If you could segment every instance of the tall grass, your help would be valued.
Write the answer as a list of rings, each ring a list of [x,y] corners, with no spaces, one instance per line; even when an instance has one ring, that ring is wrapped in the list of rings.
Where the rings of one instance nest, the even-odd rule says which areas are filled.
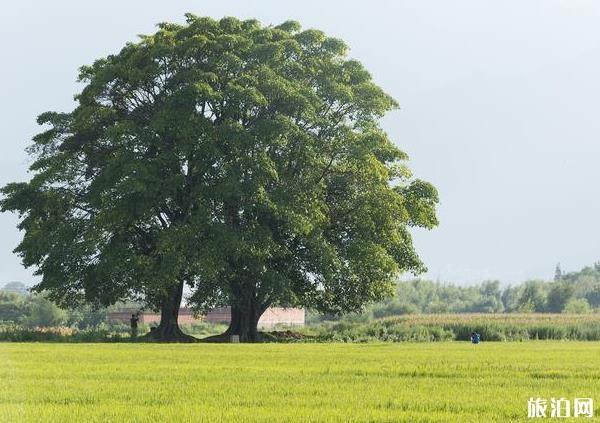
[[[94,328],[82,330],[70,327],[37,327],[31,328],[13,324],[0,324],[0,342],[65,342],[70,343],[87,342],[129,342],[133,341],[130,335],[130,330],[128,326],[123,324],[114,324],[110,325],[102,324]],[[201,322],[182,326],[183,331],[199,338],[214,335],[223,332],[227,326]],[[140,325],[138,329],[138,333],[140,337],[149,331],[148,325]]]
[[[600,341],[600,315],[536,314],[440,314],[438,315],[411,315],[388,318],[365,322],[348,321],[324,323],[314,326],[306,331],[315,341],[362,342],[383,341],[387,342],[469,340],[471,332],[479,332],[483,341],[563,340]]]

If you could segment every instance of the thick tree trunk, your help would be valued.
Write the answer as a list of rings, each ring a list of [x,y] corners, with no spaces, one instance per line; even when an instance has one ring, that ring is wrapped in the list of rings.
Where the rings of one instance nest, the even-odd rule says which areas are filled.
[[[240,342],[254,342],[259,341],[258,322],[267,307],[258,300],[255,295],[249,295],[238,299],[231,307],[231,319],[230,324],[227,330],[223,335],[228,339],[233,335],[238,335]]]
[[[243,308],[234,305],[231,309],[231,319],[230,324],[225,334],[229,338],[233,335],[239,336],[240,342],[255,342],[259,340],[258,331],[257,327],[259,318],[262,313],[259,313],[252,308],[248,309],[247,307]]]
[[[183,281],[170,287],[164,300],[161,306],[161,320],[159,326],[146,335],[150,339],[162,342],[195,342],[197,339],[182,332],[178,324],[178,318],[183,292]]]

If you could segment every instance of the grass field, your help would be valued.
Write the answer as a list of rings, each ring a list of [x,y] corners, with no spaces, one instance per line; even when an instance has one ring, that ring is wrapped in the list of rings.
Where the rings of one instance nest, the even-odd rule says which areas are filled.
[[[551,397],[591,397],[600,402],[600,344],[589,342],[530,341],[521,343],[483,343],[477,346],[462,342],[386,344],[298,344],[226,345],[88,344],[0,344],[0,422],[101,422],[284,421],[411,421],[507,421],[526,420],[527,400],[530,396]]]

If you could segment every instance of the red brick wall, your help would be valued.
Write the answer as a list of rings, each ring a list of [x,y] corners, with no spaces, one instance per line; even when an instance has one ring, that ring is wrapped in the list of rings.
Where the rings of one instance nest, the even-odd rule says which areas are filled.
[[[230,307],[219,307],[221,308],[216,308],[208,312],[204,318],[206,322],[212,323],[216,323],[216,324],[220,323],[229,324],[231,317]]]
[[[258,324],[259,327],[271,327],[280,324],[295,326],[303,326],[305,322],[305,310],[303,309],[292,308],[288,309],[280,308],[268,308],[261,317]]]

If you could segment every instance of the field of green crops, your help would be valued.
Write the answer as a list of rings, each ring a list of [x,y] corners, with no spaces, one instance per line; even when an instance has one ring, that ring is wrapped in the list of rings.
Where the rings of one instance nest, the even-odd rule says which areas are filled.
[[[478,422],[527,420],[527,401],[529,397],[591,397],[600,402],[600,344],[591,342],[530,341],[526,342],[469,344],[464,342],[377,344],[283,344],[227,345],[81,344],[0,343],[0,422],[166,422],[225,421],[248,422],[386,421],[390,422],[469,421]]]

